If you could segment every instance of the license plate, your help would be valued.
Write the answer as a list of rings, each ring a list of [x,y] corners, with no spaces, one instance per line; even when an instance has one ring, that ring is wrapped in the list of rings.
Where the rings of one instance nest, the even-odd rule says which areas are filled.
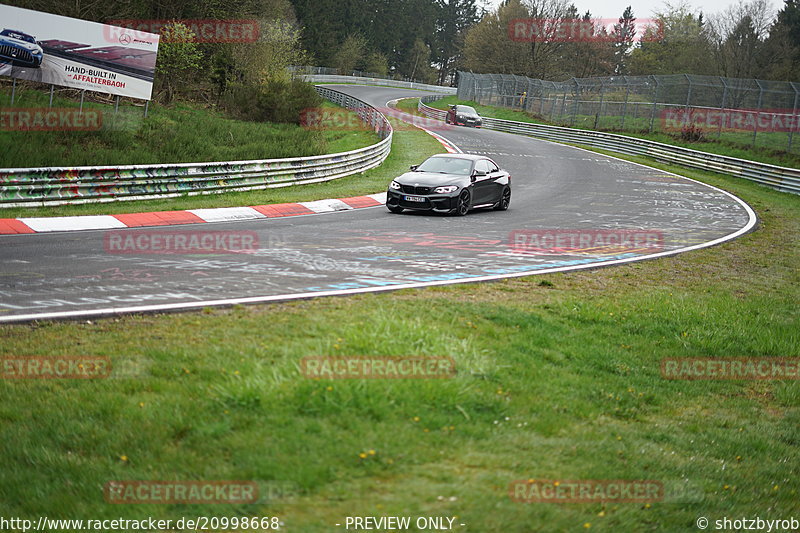
[[[403,198],[407,201],[412,202],[425,202],[427,198],[416,196],[406,196]]]

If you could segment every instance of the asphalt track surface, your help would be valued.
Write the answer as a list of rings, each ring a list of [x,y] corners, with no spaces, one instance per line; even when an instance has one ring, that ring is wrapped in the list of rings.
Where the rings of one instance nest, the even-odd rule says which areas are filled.
[[[664,256],[724,242],[753,229],[757,217],[744,202],[716,188],[647,167],[571,147],[510,134],[437,124],[437,132],[465,152],[487,155],[512,174],[513,195],[509,211],[477,210],[464,217],[410,213],[392,214],[384,207],[293,217],[164,228],[113,230],[134,235],[156,231],[231,231],[257,235],[259,246],[242,252],[203,255],[110,253],[106,247],[107,230],[0,236],[0,322],[85,317],[273,301],[488,280],[539,273],[590,268]],[[657,245],[643,248],[604,246],[532,247],[529,239],[522,248],[512,246],[511,233],[535,231],[560,230],[566,235],[573,229],[591,233],[636,229],[660,235]],[[400,89],[344,85],[335,87],[379,107],[396,98],[422,95],[427,93]]]

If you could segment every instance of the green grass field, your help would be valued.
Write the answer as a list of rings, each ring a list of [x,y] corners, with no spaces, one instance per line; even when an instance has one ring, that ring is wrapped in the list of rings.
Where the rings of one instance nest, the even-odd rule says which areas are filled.
[[[800,154],[785,152],[786,134],[781,133],[773,135],[774,141],[766,141],[771,134],[760,134],[758,146],[749,147],[750,133],[725,132],[721,138],[717,139],[716,134],[708,134],[706,142],[685,142],[677,136],[661,132],[643,133],[649,126],[649,118],[632,119],[628,117],[624,131],[619,131],[621,126],[620,117],[601,117],[595,129],[594,116],[579,116],[573,127],[585,129],[613,131],[620,134],[738,158],[791,167],[800,167]],[[558,122],[549,122],[533,116],[525,112],[502,107],[482,105],[472,101],[463,101],[454,96],[448,96],[426,105],[445,111],[450,104],[461,104],[473,106],[479,114],[483,116],[515,121],[542,124],[550,124],[562,126],[571,125]],[[405,101],[406,110],[416,107],[418,99]]]
[[[0,380],[0,499],[4,516],[67,518],[178,518],[186,516],[279,516],[288,532],[334,532],[347,516],[448,516],[477,532],[582,531],[696,531],[696,518],[797,518],[800,474],[800,388],[797,381],[671,381],[660,377],[660,360],[678,357],[800,357],[799,275],[800,207],[796,197],[733,178],[690,171],[680,172],[738,194],[760,215],[759,229],[730,243],[674,257],[606,269],[520,278],[498,282],[167,315],[130,316],[108,320],[0,326],[0,356],[94,355],[110,357],[116,370],[108,380]],[[278,487],[266,501],[244,505],[110,505],[103,498],[103,485],[114,480],[254,480],[264,487]],[[309,380],[298,371],[303,356],[446,356],[455,359],[458,377],[438,380]],[[671,488],[666,501],[651,503],[514,503],[507,494],[510,482],[522,479],[577,480],[657,480]]]

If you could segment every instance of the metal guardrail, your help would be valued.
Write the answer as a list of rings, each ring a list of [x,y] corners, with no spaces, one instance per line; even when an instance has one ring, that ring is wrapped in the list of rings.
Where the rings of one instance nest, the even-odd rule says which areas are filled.
[[[644,156],[663,162],[703,170],[717,172],[747,179],[776,189],[780,191],[800,194],[800,169],[779,166],[699,151],[633,137],[609,133],[483,117],[483,128],[540,138],[563,143],[579,144],[630,155]],[[442,98],[436,94],[421,98],[417,109],[430,118],[444,120],[446,115],[445,111],[432,108],[424,104]]]
[[[316,83],[342,83],[385,86],[402,88],[415,89],[452,95],[457,94],[457,88],[434,85],[381,78],[361,77],[356,77],[340,75],[331,75],[303,74],[298,76],[305,81]]]
[[[400,77],[396,76],[383,75],[378,73],[354,70],[343,73],[339,68],[312,66],[288,66],[288,71],[295,75],[342,75],[350,77],[357,77],[378,78],[383,79],[423,83],[418,80],[407,76]]]
[[[382,163],[390,153],[393,132],[391,125],[384,115],[361,100],[332,89],[316,87],[321,96],[353,111],[381,137],[381,142],[362,148],[346,152],[306,157],[245,161],[178,164],[130,165],[116,167],[98,166],[0,169],[0,207],[56,205],[171,197],[262,189],[331,180],[365,171]]]

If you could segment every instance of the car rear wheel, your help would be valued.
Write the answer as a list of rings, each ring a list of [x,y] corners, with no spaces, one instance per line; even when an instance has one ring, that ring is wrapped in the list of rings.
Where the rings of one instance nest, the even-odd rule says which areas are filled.
[[[460,216],[464,216],[468,213],[469,209],[470,199],[470,193],[465,190],[459,195],[456,208],[451,212],[454,214]]]
[[[402,207],[392,206],[387,206],[390,212],[397,214],[398,214],[402,213],[404,209]]]
[[[494,205],[494,209],[500,211],[504,211],[508,209],[510,202],[511,192],[510,188],[506,187],[503,191],[500,201]]]

